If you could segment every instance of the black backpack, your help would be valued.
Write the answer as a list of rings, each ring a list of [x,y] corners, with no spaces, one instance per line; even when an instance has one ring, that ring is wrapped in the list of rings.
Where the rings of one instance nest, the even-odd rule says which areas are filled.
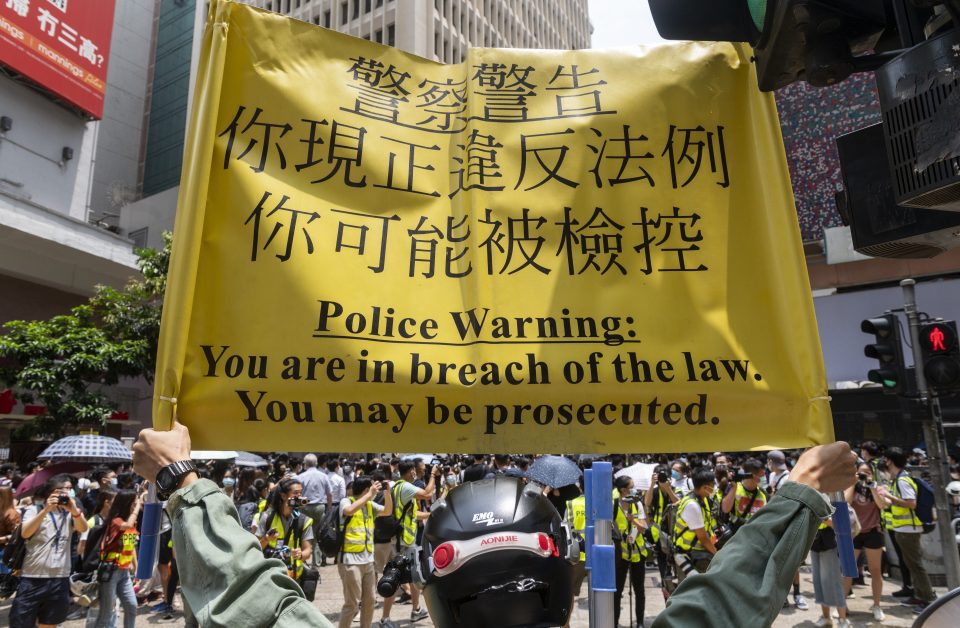
[[[374,523],[374,543],[390,543],[400,532],[402,527],[401,522],[413,505],[413,499],[403,508],[399,520],[395,514],[399,492],[398,488],[399,484],[395,484],[391,491],[394,507],[393,511],[389,515],[375,518]]]
[[[21,569],[26,555],[26,540],[21,535],[23,517],[27,508],[20,508],[21,522],[13,531],[7,544],[4,548],[2,555],[2,564],[12,571],[16,571]]]
[[[327,509],[319,527],[319,536],[316,540],[318,547],[325,557],[332,558],[338,554],[342,545],[345,532],[346,522],[340,523],[340,507],[339,503]]]

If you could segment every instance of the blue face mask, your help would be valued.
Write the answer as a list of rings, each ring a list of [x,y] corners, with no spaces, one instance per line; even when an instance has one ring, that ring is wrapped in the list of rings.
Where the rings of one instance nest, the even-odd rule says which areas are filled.
[[[111,487],[115,487],[114,488],[118,486],[118,481],[116,477],[112,478],[111,477],[110,483]]]
[[[223,484],[224,488],[233,487],[235,486],[236,482],[237,481],[233,478],[229,478],[229,477],[223,479]]]
[[[76,497],[76,493],[74,489],[72,487],[68,492],[68,494],[71,499],[75,499]]]
[[[682,477],[681,473],[677,470],[672,470],[672,478],[679,481]]]

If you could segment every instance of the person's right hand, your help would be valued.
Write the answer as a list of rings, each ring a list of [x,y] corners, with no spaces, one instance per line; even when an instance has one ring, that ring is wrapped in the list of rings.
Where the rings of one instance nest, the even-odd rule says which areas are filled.
[[[137,441],[133,447],[133,467],[135,472],[150,482],[154,482],[159,471],[166,466],[175,462],[191,459],[191,443],[188,429],[178,422],[175,417],[171,430],[167,431],[158,431],[151,428],[142,430]]]
[[[380,492],[381,488],[381,483],[378,481],[374,481],[368,490],[372,497],[373,496]]]
[[[828,493],[843,490],[851,486],[856,482],[857,456],[846,442],[839,441],[831,444],[814,447],[802,454],[796,465],[790,472],[789,479],[795,482],[805,484],[821,492]]]
[[[59,492],[55,491],[49,495],[45,503],[45,509],[49,512],[53,512],[59,509]]]

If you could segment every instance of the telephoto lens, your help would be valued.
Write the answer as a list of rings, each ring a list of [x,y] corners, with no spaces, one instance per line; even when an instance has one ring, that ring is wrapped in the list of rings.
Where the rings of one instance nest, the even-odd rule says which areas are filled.
[[[396,555],[385,565],[383,575],[377,585],[377,591],[383,597],[390,597],[395,594],[400,585],[411,582],[412,576],[410,568],[410,558],[404,555]]]

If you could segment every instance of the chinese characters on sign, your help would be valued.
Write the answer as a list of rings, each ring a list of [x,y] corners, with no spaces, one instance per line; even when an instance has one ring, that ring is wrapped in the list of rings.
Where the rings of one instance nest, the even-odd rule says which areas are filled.
[[[214,0],[205,40],[163,316],[154,415],[162,428],[176,412],[197,444],[262,449],[416,450],[424,441],[440,451],[612,452],[807,446],[833,437],[819,343],[773,100],[756,90],[747,47],[698,43],[620,51],[550,51],[470,49],[463,64],[445,65],[235,3]]]
[[[115,0],[0,0],[0,61],[76,106],[95,119],[102,117]]]

